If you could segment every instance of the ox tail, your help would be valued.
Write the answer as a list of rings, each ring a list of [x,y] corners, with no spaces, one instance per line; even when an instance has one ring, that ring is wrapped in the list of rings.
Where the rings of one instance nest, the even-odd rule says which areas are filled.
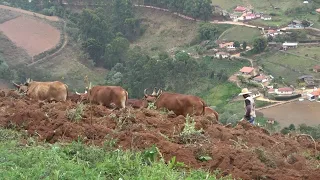
[[[66,96],[65,101],[66,101],[69,95],[68,87],[67,84],[64,84],[66,89]]]
[[[213,112],[215,116],[217,121],[219,121],[219,115],[214,109],[214,112]]]
[[[202,107],[203,107],[201,115],[205,115],[205,107],[207,106],[205,102],[202,100],[201,99]]]

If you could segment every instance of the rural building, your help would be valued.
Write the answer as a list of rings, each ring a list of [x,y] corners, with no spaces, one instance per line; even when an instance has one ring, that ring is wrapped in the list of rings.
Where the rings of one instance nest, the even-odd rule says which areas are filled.
[[[250,67],[242,67],[244,68],[240,69],[240,73],[243,75],[249,76],[253,76],[254,74],[254,68]]]
[[[314,77],[310,75],[302,75],[304,76],[300,76],[298,79],[298,82],[303,83],[307,84],[306,85],[306,87],[315,87],[316,85],[314,81]]]
[[[269,89],[268,90],[268,94],[275,94],[275,92],[276,94],[275,89],[271,88]]]
[[[259,76],[253,78],[254,81],[259,83],[263,83],[268,81],[268,77],[263,75],[259,75]]]
[[[256,19],[256,15],[252,13],[245,13],[240,17],[239,16],[238,20],[243,21]]]
[[[237,6],[234,10],[236,12],[245,12],[247,10],[246,7],[241,6]]]
[[[320,8],[319,8],[315,10],[317,11],[316,12],[320,13]]]
[[[317,99],[319,99],[320,95],[320,89],[317,89],[312,92],[307,94],[308,100],[313,101]]]
[[[294,20],[287,26],[290,28],[303,28],[302,22],[298,20]]]
[[[282,48],[285,50],[292,48],[297,48],[298,44],[299,43],[291,43],[285,42],[284,44],[283,42]]]
[[[254,98],[261,96],[260,92],[257,90],[252,90],[251,93],[252,91],[252,95],[250,95]]]
[[[316,72],[320,72],[320,66],[318,65],[317,65],[313,67],[313,71]]]
[[[272,17],[267,15],[263,15],[262,17],[261,15],[261,19],[267,21],[268,20],[272,20]]]
[[[229,15],[232,20],[234,21],[238,21],[239,15],[237,13],[233,13]]]
[[[282,88],[276,89],[275,92],[276,94],[281,95],[289,95],[293,94],[293,90],[294,91],[292,88],[288,87],[284,87]]]
[[[220,49],[225,48],[228,50],[235,50],[236,48],[234,46],[234,42],[227,42],[225,43],[221,43],[219,44],[219,48],[222,48]]]
[[[215,55],[216,58],[224,58],[222,59],[226,58],[229,58],[230,56],[230,54],[226,52],[217,52]]]
[[[307,4],[310,3],[306,0],[302,2],[305,4]]]

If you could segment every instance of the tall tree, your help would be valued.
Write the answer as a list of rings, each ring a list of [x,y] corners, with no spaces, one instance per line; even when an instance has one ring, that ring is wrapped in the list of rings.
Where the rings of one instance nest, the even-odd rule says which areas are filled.
[[[266,38],[260,37],[261,38],[256,38],[254,41],[253,45],[255,52],[259,53],[264,51],[267,46],[267,42]]]

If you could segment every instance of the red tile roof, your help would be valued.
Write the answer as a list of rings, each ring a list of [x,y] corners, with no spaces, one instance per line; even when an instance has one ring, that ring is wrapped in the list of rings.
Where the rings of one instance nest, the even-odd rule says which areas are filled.
[[[284,88],[279,88],[278,91],[283,92],[288,92],[293,91],[293,89],[289,87],[282,87]]]
[[[244,68],[240,69],[240,72],[245,73],[250,73],[255,69],[251,67],[242,67]]]
[[[313,69],[318,70],[320,70],[320,66],[318,65],[317,65],[313,67]]]
[[[235,11],[242,12],[246,10],[246,8],[242,6],[238,6],[233,10]]]
[[[253,79],[256,80],[261,80],[261,81],[267,78],[265,77],[267,76],[261,75],[258,76]]]

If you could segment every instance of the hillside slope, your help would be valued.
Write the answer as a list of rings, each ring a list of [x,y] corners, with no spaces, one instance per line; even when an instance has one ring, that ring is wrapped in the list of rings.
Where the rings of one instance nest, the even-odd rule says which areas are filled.
[[[306,137],[288,137],[278,134],[270,135],[268,131],[251,125],[243,121],[234,128],[221,126],[210,117],[195,117],[196,129],[203,129],[203,133],[186,136],[180,136],[185,126],[185,118],[181,116],[175,117],[169,114],[148,109],[140,110],[129,109],[118,111],[112,111],[100,106],[93,105],[91,112],[88,104],[84,109],[83,118],[77,121],[71,121],[66,117],[72,108],[77,108],[77,104],[73,102],[43,104],[18,95],[14,91],[4,90],[0,94],[7,97],[0,97],[0,126],[25,131],[30,135],[51,143],[60,142],[68,142],[81,139],[88,144],[94,144],[102,146],[106,140],[106,135],[115,140],[119,148],[139,150],[151,147],[154,143],[159,149],[166,161],[170,160],[173,156],[177,156],[177,161],[185,163],[188,167],[201,168],[212,172],[217,169],[221,169],[224,175],[231,174],[234,178],[251,179],[320,179],[320,172],[318,168],[319,142],[316,143],[317,147]],[[202,162],[198,159],[204,156],[209,156],[213,159]]]

